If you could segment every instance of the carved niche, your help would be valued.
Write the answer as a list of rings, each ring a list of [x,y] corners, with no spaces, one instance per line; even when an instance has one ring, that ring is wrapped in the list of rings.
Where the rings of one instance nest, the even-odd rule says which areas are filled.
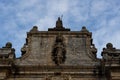
[[[54,44],[52,52],[52,59],[56,65],[59,65],[65,62],[66,56],[66,52],[65,45],[63,41],[64,41],[63,36],[59,34],[59,35],[56,36],[55,44]]]

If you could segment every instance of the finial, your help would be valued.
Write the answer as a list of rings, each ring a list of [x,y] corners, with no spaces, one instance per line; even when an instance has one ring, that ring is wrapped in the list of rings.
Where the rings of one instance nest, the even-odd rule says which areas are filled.
[[[11,42],[7,42],[5,46],[5,48],[12,48],[12,43]]]
[[[38,31],[38,27],[37,26],[33,26],[33,28],[29,31],[32,32],[37,32]]]
[[[113,44],[111,43],[107,43],[106,45],[107,49],[112,49],[113,48]]]
[[[81,31],[84,32],[90,32],[85,28],[87,27],[83,26]]]

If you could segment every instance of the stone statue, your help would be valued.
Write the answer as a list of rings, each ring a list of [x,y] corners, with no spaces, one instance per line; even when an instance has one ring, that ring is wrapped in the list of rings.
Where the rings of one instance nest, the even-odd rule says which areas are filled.
[[[59,16],[58,19],[56,22],[56,28],[63,28],[62,20],[61,20]]]
[[[60,44],[62,43],[58,43],[56,47],[56,51],[55,55],[56,53],[56,58],[57,64],[61,64],[63,61],[63,57],[64,59],[63,55],[63,51],[64,49],[63,45]]]
[[[59,65],[63,63],[65,61],[66,55],[65,57],[66,52],[65,47],[63,43],[63,39],[61,35],[59,35],[56,37],[56,41],[52,52],[52,58],[55,63],[55,64]]]

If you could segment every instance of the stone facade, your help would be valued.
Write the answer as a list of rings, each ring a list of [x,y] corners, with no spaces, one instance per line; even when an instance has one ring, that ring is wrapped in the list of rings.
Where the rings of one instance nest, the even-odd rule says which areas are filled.
[[[97,50],[95,46],[92,41],[92,33],[87,30],[86,27],[81,27],[83,28],[79,31],[71,31],[70,29],[63,27],[62,21],[59,17],[56,22],[56,26],[53,28],[49,28],[48,31],[39,31],[36,25],[27,33],[27,36],[26,41],[24,45],[21,49],[22,56],[20,58],[16,58],[15,55],[15,50],[10,42],[6,43],[5,47],[0,48],[0,80],[120,80],[120,49],[118,49],[114,48],[112,44],[108,43],[101,53],[103,59],[99,59],[95,56],[97,56]]]

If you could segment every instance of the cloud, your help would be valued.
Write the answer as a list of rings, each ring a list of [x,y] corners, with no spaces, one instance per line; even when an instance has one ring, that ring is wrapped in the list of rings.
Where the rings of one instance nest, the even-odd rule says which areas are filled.
[[[98,49],[98,54],[99,58],[103,47],[105,47],[106,43],[111,42],[117,47],[120,48],[120,45],[118,44],[120,40],[119,36],[120,24],[120,4],[119,0],[74,0],[59,0],[61,1],[55,0],[28,0],[20,0],[19,2],[15,0],[7,1],[9,0],[1,0],[0,3],[0,12],[1,10],[0,21],[1,26],[0,33],[0,37],[2,37],[0,40],[0,46],[3,46],[7,41],[11,41],[13,43],[13,47],[15,47],[17,56],[20,56],[20,49],[23,45],[25,43],[26,33],[27,32],[35,25],[38,26],[40,31],[49,29],[47,28],[49,27],[53,27],[55,26],[55,22],[59,16],[63,15],[63,21],[64,25],[72,29],[70,30],[75,30],[79,31],[80,30],[82,26],[86,26],[88,29],[89,30],[93,32],[93,37],[94,43]],[[4,38],[3,36],[4,34]]]
[[[119,19],[120,17],[119,15],[116,15],[112,14],[115,15],[111,17],[110,15],[108,19],[106,15],[106,17],[99,18],[98,22],[99,21],[97,24],[97,28],[96,31],[93,31],[93,36],[95,43],[99,50],[98,52],[99,54],[98,55],[100,58],[100,53],[101,53],[103,46],[104,48],[106,44],[110,42],[113,43],[114,47],[119,48],[120,48],[120,45],[118,44],[120,40],[119,36],[120,32],[119,29],[120,31],[120,26],[119,28],[120,24],[119,25],[120,21]]]

